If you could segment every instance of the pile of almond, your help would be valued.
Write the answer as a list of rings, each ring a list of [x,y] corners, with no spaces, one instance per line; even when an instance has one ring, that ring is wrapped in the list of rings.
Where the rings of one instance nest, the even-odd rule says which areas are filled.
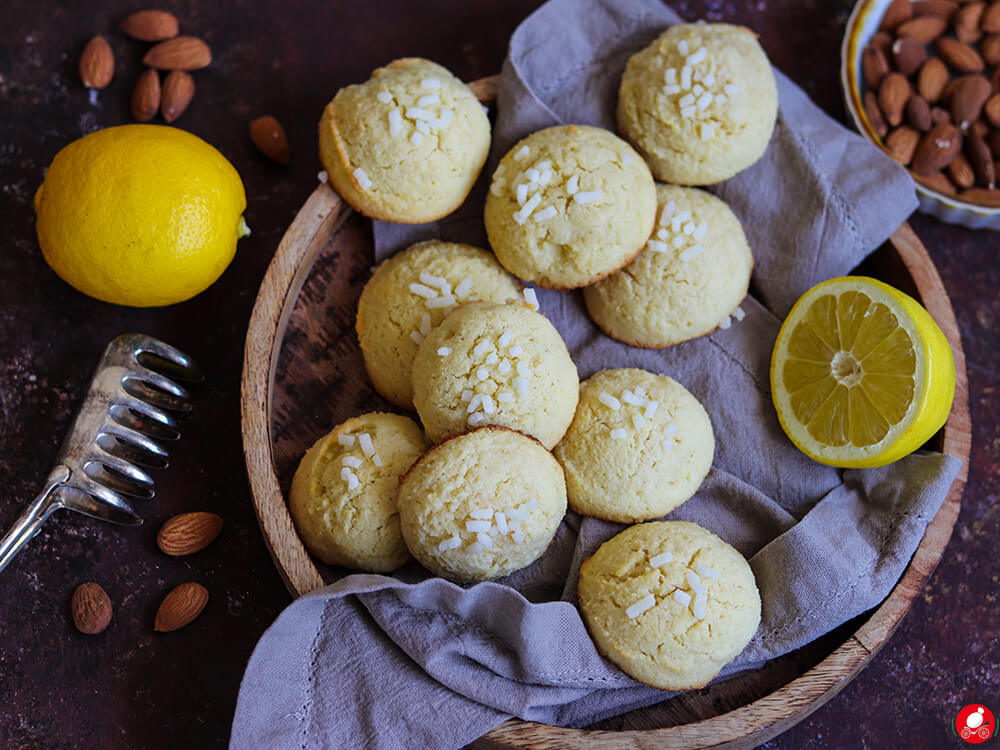
[[[869,120],[887,153],[909,169],[917,180],[939,192],[981,205],[1000,207],[1000,190],[996,189],[1000,155],[1000,0],[991,2],[963,0],[893,0],[873,38],[862,54],[863,102]]]

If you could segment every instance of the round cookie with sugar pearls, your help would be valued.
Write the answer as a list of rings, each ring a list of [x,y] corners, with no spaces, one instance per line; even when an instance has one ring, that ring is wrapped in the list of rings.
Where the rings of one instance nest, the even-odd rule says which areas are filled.
[[[572,125],[547,128],[523,138],[503,157],[493,175],[485,209],[485,223],[491,247],[504,267],[520,278],[551,289],[568,289],[589,285],[627,264],[644,245],[655,216],[655,188],[649,169],[632,147],[609,131],[591,126]]]
[[[686,185],[706,185],[726,180],[755,163],[766,150],[776,122],[778,103],[777,87],[771,66],[753,31],[735,25],[698,23],[672,26],[646,48],[630,58],[620,84],[617,112],[618,129],[644,156],[657,180]]]
[[[320,156],[332,186],[352,207],[368,217],[390,222],[423,223],[441,218],[457,209],[469,194],[485,162],[490,144],[490,123],[482,107],[469,88],[442,66],[422,58],[403,58],[375,70],[368,81],[341,89],[323,111],[319,127]]]
[[[420,343],[449,314],[460,304],[479,300],[501,302],[521,296],[521,284],[502,268],[493,254],[470,245],[435,240],[418,243],[386,260],[376,267],[359,300],[356,328],[368,375],[378,393],[401,408],[413,409],[412,372],[413,361]]]
[[[579,390],[577,370],[558,331],[545,317],[519,301],[505,304],[478,302],[461,306],[431,332],[420,346],[413,363],[413,402],[429,437],[435,442],[477,427],[499,425],[531,435],[550,450],[562,438],[574,416]]]
[[[692,522],[649,522],[630,527],[603,544],[581,567],[578,584],[578,603],[589,631],[600,652],[635,679],[647,685],[665,690],[684,690],[704,687],[745,648],[756,632],[761,618],[761,602],[753,571],[739,552],[715,535]]]
[[[436,446],[419,459],[400,481],[398,497],[402,534],[413,556],[432,573],[457,582],[480,581],[501,577],[525,567],[541,557],[553,538],[566,511],[566,492],[562,469],[549,452],[537,441],[518,432],[495,426],[478,429],[452,438]]]
[[[743,311],[737,306],[746,297],[754,260],[740,221],[722,200],[702,190],[661,184],[657,186],[658,220],[645,249],[626,268],[582,291],[590,317],[610,336],[635,347],[662,348],[709,333],[717,327],[729,327],[731,316],[742,317]]]
[[[411,418],[388,413],[371,413],[349,419],[315,442],[302,459],[293,479],[289,496],[289,508],[297,530],[308,550],[323,562],[363,571],[389,573],[411,560],[401,533],[395,494],[399,479],[430,445],[422,430]]]
[[[565,471],[570,505],[578,513],[621,523],[630,523],[664,516],[690,498],[698,489],[711,467],[715,444],[711,422],[704,408],[692,394],[671,378],[639,369],[614,369],[599,372],[581,384],[579,404],[569,430],[554,451]]]

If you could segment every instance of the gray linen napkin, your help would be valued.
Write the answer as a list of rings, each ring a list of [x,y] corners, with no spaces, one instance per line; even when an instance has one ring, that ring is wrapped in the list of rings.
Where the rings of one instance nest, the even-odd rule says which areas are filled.
[[[751,296],[742,305],[747,317],[726,330],[661,351],[636,350],[606,338],[588,321],[580,295],[539,290],[542,310],[563,334],[583,378],[605,367],[640,367],[670,375],[685,385],[707,407],[717,438],[715,465],[697,495],[667,517],[698,522],[726,539],[751,560],[763,601],[762,624],[754,640],[722,676],[748,669],[801,646],[881,602],[898,579],[960,468],[956,458],[920,452],[882,469],[842,472],[814,463],[795,450],[780,429],[770,400],[767,366],[782,314],[814,282],[849,271],[896,228],[917,205],[909,178],[895,163],[824,115],[790,81],[778,74],[780,113],[774,138],[761,162],[716,189],[742,220],[757,259],[754,287],[763,305]],[[439,579],[352,574],[291,604],[264,635],[252,655],[242,684],[231,739],[232,748],[452,748],[466,744],[511,716],[578,727],[670,697],[629,678],[597,653],[574,604],[578,565],[622,526],[569,514],[544,558],[504,580],[464,588]],[[678,17],[655,0],[552,0],[521,24],[512,39],[501,83],[493,160],[527,132],[561,122],[584,122],[612,128],[617,81],[628,58]],[[481,216],[485,178],[461,211],[439,223],[417,227],[376,225],[376,251],[379,259],[416,240],[435,236],[484,244]]]

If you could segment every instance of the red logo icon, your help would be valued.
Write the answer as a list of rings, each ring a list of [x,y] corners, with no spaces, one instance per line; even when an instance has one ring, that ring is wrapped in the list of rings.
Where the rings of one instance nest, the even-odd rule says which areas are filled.
[[[954,729],[958,736],[968,743],[973,744],[980,744],[991,738],[996,731],[996,724],[993,713],[985,706],[978,704],[970,704],[961,709],[955,720]]]

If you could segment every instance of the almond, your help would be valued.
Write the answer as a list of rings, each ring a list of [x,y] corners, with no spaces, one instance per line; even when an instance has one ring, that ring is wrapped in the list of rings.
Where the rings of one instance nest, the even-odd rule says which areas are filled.
[[[873,47],[883,53],[887,60],[889,59],[891,46],[893,41],[893,37],[885,31],[879,31],[874,34],[869,43]]]
[[[993,131],[985,138],[995,158],[1000,159],[1000,131]]]
[[[897,37],[909,38],[923,44],[928,44],[942,35],[948,27],[947,21],[939,16],[927,15],[909,20],[899,26],[896,30]]]
[[[185,626],[194,620],[202,612],[208,601],[209,595],[206,588],[195,582],[187,582],[179,585],[168,593],[158,608],[155,618],[154,629],[158,632],[168,632],[176,630]]]
[[[953,123],[964,130],[979,117],[985,103],[991,94],[992,88],[988,80],[980,75],[969,75],[956,80],[954,88],[950,98],[950,109]]]
[[[863,97],[864,106],[865,112],[872,127],[878,138],[883,139],[886,135],[888,131],[888,127],[882,115],[876,95],[871,91],[865,91]]]
[[[985,37],[980,46],[980,52],[985,62],[989,65],[993,66],[1000,65],[1000,34],[992,34]]]
[[[863,76],[866,86],[872,90],[877,90],[883,76],[889,72],[889,65],[885,56],[880,49],[870,44],[863,50],[861,63]]]
[[[990,77],[991,88],[995,92],[1000,92],[1000,66],[998,66],[992,73]]]
[[[974,131],[984,138],[989,133],[991,129],[988,123],[981,118],[973,122],[970,127],[970,130]]]
[[[897,70],[907,77],[916,73],[928,57],[925,45],[909,38],[901,38],[896,40],[892,47],[893,57]]]
[[[910,84],[901,73],[891,72],[884,77],[878,92],[878,102],[885,119],[888,124],[893,127],[898,126],[902,121],[905,107],[911,94]]]
[[[931,116],[932,126],[942,122],[951,123],[951,116],[948,111],[940,107],[935,107],[931,109]]]
[[[164,70],[179,70],[188,71],[197,70],[208,66],[211,62],[212,58],[210,49],[204,41],[196,37],[188,36],[179,36],[157,44],[149,50],[143,58],[143,62],[148,66]]]
[[[898,26],[912,17],[913,13],[913,8],[910,0],[893,0],[886,11],[883,17],[880,25],[880,29],[890,31],[894,29]]]
[[[948,20],[958,9],[958,3],[950,0],[921,0],[913,3],[913,12],[915,16],[932,15],[940,16]]]
[[[112,80],[114,73],[114,54],[106,39],[99,35],[92,38],[87,44],[84,49],[79,62],[79,73],[84,86],[99,90],[105,88]]]
[[[1000,92],[990,97],[984,106],[983,112],[991,125],[995,128],[1000,128]]]
[[[974,2],[963,5],[953,18],[953,26],[956,36],[961,42],[969,44],[975,43],[983,35],[980,26],[980,20],[986,6],[986,2]]]
[[[931,57],[923,65],[918,76],[917,86],[919,94],[929,103],[934,103],[939,100],[944,89],[948,82],[950,76],[946,66],[939,58]]]
[[[140,122],[147,122],[153,119],[160,106],[161,90],[158,71],[149,67],[139,78],[132,95],[131,104],[131,111],[133,118]]]
[[[98,583],[88,582],[79,585],[74,591],[71,598],[71,614],[75,627],[83,634],[96,634],[105,630],[108,626],[112,617],[112,605],[110,599],[104,589]]]
[[[263,155],[277,163],[285,165],[289,163],[291,158],[290,150],[285,132],[279,122],[273,116],[262,116],[251,122],[249,128],[250,138]]]
[[[989,6],[983,13],[980,24],[981,29],[987,33],[1000,33],[1000,0],[997,0],[989,5]]]
[[[965,137],[965,152],[979,183],[989,188],[995,187],[996,177],[991,151],[984,139],[975,130],[971,130]]]
[[[923,176],[917,176],[916,179],[923,184],[943,194],[953,196],[957,194],[956,189],[947,176],[939,171],[929,175]]]
[[[219,515],[208,512],[189,512],[172,517],[163,524],[157,536],[157,544],[164,553],[173,556],[181,556],[195,553],[203,549],[216,539],[222,530],[223,520]]]
[[[940,58],[951,68],[960,73],[975,73],[982,72],[985,67],[982,57],[970,46],[955,39],[947,38],[942,38],[937,40],[935,47]]]
[[[961,150],[962,142],[962,136],[958,129],[948,123],[941,123],[936,125],[920,139],[913,157],[911,168],[918,175],[926,176],[945,168]]]
[[[176,37],[179,31],[179,25],[176,17],[169,12],[158,10],[146,10],[133,13],[124,19],[120,28],[127,35],[137,40],[147,42],[157,42]]]
[[[918,95],[913,95],[907,103],[906,112],[906,119],[909,125],[918,131],[925,132],[931,128],[933,124],[931,117],[930,107],[925,99]]]
[[[172,123],[184,112],[190,103],[195,93],[195,84],[193,79],[187,72],[175,70],[169,73],[164,82],[161,106],[161,112],[166,122]]]
[[[960,193],[959,197],[963,200],[981,205],[1000,208],[1000,189],[971,188]]]
[[[885,145],[890,155],[903,166],[908,166],[913,158],[916,147],[921,138],[920,132],[908,126],[904,125],[891,132],[886,139]]]
[[[967,158],[962,154],[958,154],[952,162],[947,166],[947,173],[952,182],[960,189],[969,188],[974,185],[976,177],[974,172]]]

